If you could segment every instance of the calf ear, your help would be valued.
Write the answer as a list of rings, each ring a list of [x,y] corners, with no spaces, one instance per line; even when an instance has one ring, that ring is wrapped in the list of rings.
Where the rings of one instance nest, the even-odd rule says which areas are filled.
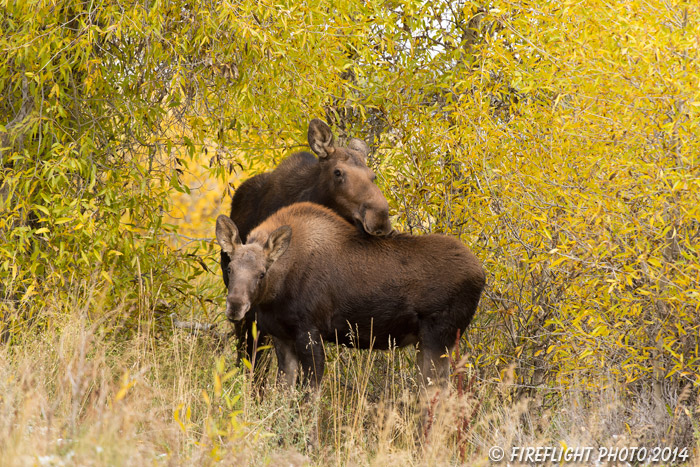
[[[368,155],[370,150],[367,144],[363,140],[356,138],[352,138],[348,143],[348,148],[360,153],[363,159],[366,161]]]
[[[320,159],[324,159],[330,156],[335,152],[334,139],[331,129],[326,123],[318,119],[314,119],[310,122],[309,126],[307,138],[310,146]]]
[[[237,246],[241,245],[240,235],[236,226],[232,220],[227,216],[221,215],[217,217],[216,226],[216,239],[224,252],[231,256]]]
[[[267,267],[269,267],[286,252],[291,240],[292,230],[289,226],[285,225],[278,228],[270,234],[264,248],[264,252],[267,258]]]

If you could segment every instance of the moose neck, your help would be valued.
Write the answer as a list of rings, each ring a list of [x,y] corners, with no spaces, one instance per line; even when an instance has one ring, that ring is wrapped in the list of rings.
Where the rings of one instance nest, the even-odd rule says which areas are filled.
[[[303,186],[307,187],[302,191],[300,195],[292,196],[298,201],[308,201],[327,206],[332,209],[336,208],[335,203],[322,176],[321,168],[321,161],[309,166],[304,170],[297,173],[297,179],[293,182],[297,186]]]

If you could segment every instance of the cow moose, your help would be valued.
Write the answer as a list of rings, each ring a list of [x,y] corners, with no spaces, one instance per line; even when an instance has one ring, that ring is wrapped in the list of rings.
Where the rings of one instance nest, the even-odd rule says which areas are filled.
[[[307,139],[311,148],[316,155],[308,152],[298,152],[283,160],[275,170],[252,177],[241,184],[233,197],[230,217],[237,226],[241,241],[245,242],[251,230],[281,208],[296,202],[309,201],[324,205],[357,226],[358,230],[374,236],[385,236],[392,232],[387,201],[375,183],[375,174],[365,165],[369,150],[365,142],[357,138],[350,139],[346,147],[335,145],[333,135],[329,125],[318,119],[312,119],[309,125]],[[238,343],[239,357],[244,356],[250,358],[254,344],[252,324],[255,319],[254,307],[243,319],[234,325]],[[221,251],[221,265],[224,282],[228,288],[228,266],[230,258],[226,251]]]
[[[454,346],[457,333],[466,330],[475,312],[485,281],[484,271],[478,259],[457,238],[436,234],[414,236],[402,233],[387,237],[361,235],[351,224],[329,209],[306,201],[281,209],[252,231],[244,245],[234,222],[222,214],[216,221],[216,238],[221,247],[230,257],[226,313],[228,320],[237,321],[243,319],[250,307],[258,306],[258,325],[273,338],[279,369],[278,376],[291,385],[295,382],[300,364],[304,380],[317,387],[324,372],[323,342],[335,342],[361,348],[387,349],[391,347],[417,344],[419,365],[426,388],[431,381],[446,383],[449,373],[448,360],[440,357]]]

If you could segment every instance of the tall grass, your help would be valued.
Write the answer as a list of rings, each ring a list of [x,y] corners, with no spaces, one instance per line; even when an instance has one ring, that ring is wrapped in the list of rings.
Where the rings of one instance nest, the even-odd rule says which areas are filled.
[[[176,329],[162,333],[156,305],[144,299],[133,311],[127,304],[105,311],[98,294],[76,294],[73,303],[56,303],[42,310],[43,322],[51,324],[26,332],[0,349],[0,457],[2,465],[460,465],[489,465],[488,450],[493,446],[585,446],[671,445],[689,440],[680,433],[698,434],[700,427],[692,426],[699,400],[690,400],[693,393],[679,394],[677,407],[671,407],[662,427],[650,426],[644,401],[629,401],[619,388],[611,387],[593,396],[581,390],[562,393],[539,391],[527,398],[517,397],[512,384],[512,369],[504,368],[502,378],[485,379],[471,371],[466,357],[452,367],[463,376],[450,393],[424,402],[431,419],[422,425],[418,400],[418,376],[412,349],[395,349],[388,352],[355,351],[328,345],[326,373],[319,396],[276,386],[271,375],[261,396],[252,388],[250,371],[236,367],[232,346],[221,347],[210,337]],[[136,314],[139,324],[133,333],[119,333],[117,317]],[[689,448],[697,450],[697,440],[691,437]],[[309,443],[317,429],[318,445]]]

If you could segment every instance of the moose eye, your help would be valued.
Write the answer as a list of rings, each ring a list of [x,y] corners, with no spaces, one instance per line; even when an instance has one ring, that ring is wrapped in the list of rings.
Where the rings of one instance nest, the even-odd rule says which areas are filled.
[[[259,275],[259,279],[263,279],[265,275],[265,272],[261,272]]]
[[[339,169],[335,169],[334,172],[334,176],[337,178],[341,178],[342,176],[342,171]]]

